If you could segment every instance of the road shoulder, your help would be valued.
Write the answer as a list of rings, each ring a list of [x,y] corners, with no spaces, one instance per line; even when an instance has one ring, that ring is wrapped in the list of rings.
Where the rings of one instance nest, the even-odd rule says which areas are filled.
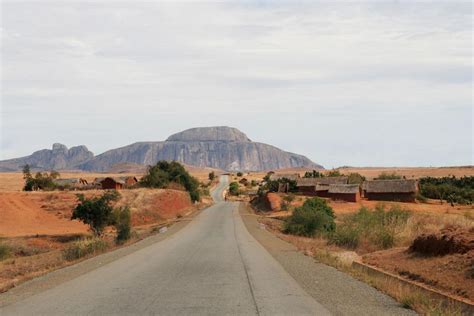
[[[298,283],[306,292],[333,314],[340,315],[415,315],[413,311],[402,308],[395,300],[366,284],[353,278],[346,274],[326,265],[316,262],[313,258],[306,256],[300,252],[292,245],[280,239],[263,228],[258,222],[258,216],[252,213],[245,204],[241,202],[239,212],[248,231],[282,266]]]

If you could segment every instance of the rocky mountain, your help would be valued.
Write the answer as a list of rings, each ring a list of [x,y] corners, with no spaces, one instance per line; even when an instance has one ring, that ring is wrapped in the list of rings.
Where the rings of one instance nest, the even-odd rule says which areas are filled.
[[[104,153],[86,160],[79,164],[73,164],[77,168],[89,171],[107,171],[117,164],[130,163],[145,165],[155,164],[158,160],[175,160],[185,164],[200,167],[209,167],[232,171],[255,171],[297,167],[318,168],[323,167],[303,156],[287,152],[267,144],[253,142],[243,133],[235,128],[225,127],[206,127],[190,129],[173,135],[163,142],[139,142],[121,148],[110,150]],[[0,162],[1,169],[5,162]],[[55,156],[49,159],[56,161]]]
[[[30,156],[1,161],[0,162],[0,171],[16,171],[21,169],[24,165],[29,164],[32,169],[51,170],[78,169],[78,166],[92,159],[95,155],[90,151],[88,150],[86,146],[81,146],[73,147],[69,149],[64,144],[54,143],[52,149],[44,149],[35,152]]]

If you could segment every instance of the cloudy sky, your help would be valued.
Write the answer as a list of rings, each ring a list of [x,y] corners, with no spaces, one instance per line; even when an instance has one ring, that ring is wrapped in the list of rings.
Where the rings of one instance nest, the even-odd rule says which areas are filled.
[[[358,1],[341,3],[333,1],[281,2],[269,1],[221,2],[53,1],[8,1],[2,1],[1,38],[2,67],[0,160],[21,156],[60,142],[70,146],[85,144],[96,154],[137,141],[162,140],[173,133],[190,127],[224,125],[240,128],[252,139],[305,155],[328,168],[343,165],[366,166],[432,166],[473,164],[472,6],[470,2],[444,1]]]

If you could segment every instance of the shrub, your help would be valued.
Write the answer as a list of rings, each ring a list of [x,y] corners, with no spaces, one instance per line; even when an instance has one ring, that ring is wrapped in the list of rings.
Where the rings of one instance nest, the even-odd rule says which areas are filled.
[[[34,178],[31,174],[30,167],[27,163],[27,165],[23,166],[23,179],[25,180],[25,184],[23,188],[24,191],[48,190],[55,190],[56,186],[54,182],[55,179],[59,178],[60,174],[54,170],[49,173],[45,172],[37,172]]]
[[[213,171],[209,173],[208,177],[210,181],[213,181],[216,177],[215,172]]]
[[[302,206],[295,209],[292,215],[287,218],[284,225],[284,233],[289,234],[311,237],[316,235],[323,234],[334,231],[335,227],[334,216],[332,208],[323,200],[319,198],[314,198],[306,201]]]
[[[66,260],[70,261],[74,260],[79,259],[88,255],[102,252],[106,250],[108,245],[107,242],[98,237],[92,238],[79,240],[75,242],[63,251],[63,256]]]
[[[229,192],[231,195],[238,196],[240,194],[239,185],[237,182],[232,182],[231,184],[230,182],[229,188]]]
[[[239,177],[242,177],[243,175],[243,173],[241,172],[237,172],[237,174],[235,174]]]
[[[155,188],[165,188],[171,183],[177,183],[183,186],[189,193],[192,201],[195,202],[200,200],[199,184],[198,180],[191,176],[181,164],[175,161],[171,162],[164,161],[160,161],[154,166],[149,166],[147,173],[140,181],[141,186]]]
[[[341,228],[337,227],[336,231],[330,236],[330,242],[337,245],[342,247],[346,247],[352,249],[356,249],[359,244],[360,233],[359,232],[355,227],[347,226],[342,226]]]
[[[124,206],[115,210],[115,226],[117,230],[116,242],[121,243],[125,241],[130,239],[131,235],[131,214],[130,209],[128,206]]]
[[[366,178],[358,173],[350,173],[348,176],[348,184],[362,184],[366,179]]]
[[[417,192],[415,197],[417,201],[422,202],[420,203],[425,203],[427,202],[427,198],[422,195],[421,193]]]
[[[319,172],[320,171],[313,170],[312,172],[308,171],[307,173],[306,171],[303,177],[306,178],[323,178],[324,176],[324,174]]]
[[[4,260],[10,257],[11,255],[11,249],[8,245],[1,243],[0,244],[0,261]]]
[[[251,180],[250,184],[252,188],[253,187],[254,187],[258,185],[257,181],[255,180]]]
[[[401,233],[409,218],[410,212],[402,209],[398,206],[393,206],[387,212],[383,205],[379,203],[374,210],[370,210],[364,207],[360,208],[358,213],[345,216],[342,223],[338,225],[336,230],[329,238],[329,242],[341,246],[354,249],[357,248],[362,240],[366,243],[377,249],[386,249],[394,246],[396,236]]]
[[[391,173],[382,172],[376,179],[377,180],[396,180],[401,179],[401,176],[393,172]]]
[[[115,201],[119,199],[120,195],[117,191],[108,191],[101,196],[88,199],[85,198],[83,194],[77,194],[79,202],[73,211],[71,219],[78,219],[89,226],[96,236],[100,236],[102,233],[104,228],[109,225],[114,224],[115,220],[113,213],[113,208],[111,205],[112,201]]]
[[[339,170],[334,169],[332,170],[327,173],[327,177],[336,177],[343,176]]]

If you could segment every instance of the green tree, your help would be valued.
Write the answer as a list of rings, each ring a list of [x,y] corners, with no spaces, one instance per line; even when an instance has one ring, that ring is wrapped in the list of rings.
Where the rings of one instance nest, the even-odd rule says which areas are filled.
[[[229,188],[229,192],[231,195],[238,196],[240,194],[239,185],[237,182],[232,182],[231,184],[230,182]]]
[[[237,172],[237,176],[240,177],[244,176],[243,175],[243,173],[241,172]]]
[[[79,202],[73,211],[71,219],[77,219],[89,226],[96,236],[100,236],[106,226],[115,224],[116,219],[113,213],[114,210],[112,206],[112,202],[116,201],[120,198],[120,194],[116,190],[105,192],[101,197],[85,198],[84,194],[76,194]]]
[[[141,179],[140,184],[145,187],[158,188],[165,188],[172,182],[182,185],[189,193],[192,201],[195,202],[200,200],[199,185],[198,180],[191,176],[181,164],[175,161],[171,162],[164,161],[160,161],[154,166],[149,167],[146,175]]]
[[[208,177],[210,181],[213,181],[216,177],[215,172],[213,171],[209,173]]]

